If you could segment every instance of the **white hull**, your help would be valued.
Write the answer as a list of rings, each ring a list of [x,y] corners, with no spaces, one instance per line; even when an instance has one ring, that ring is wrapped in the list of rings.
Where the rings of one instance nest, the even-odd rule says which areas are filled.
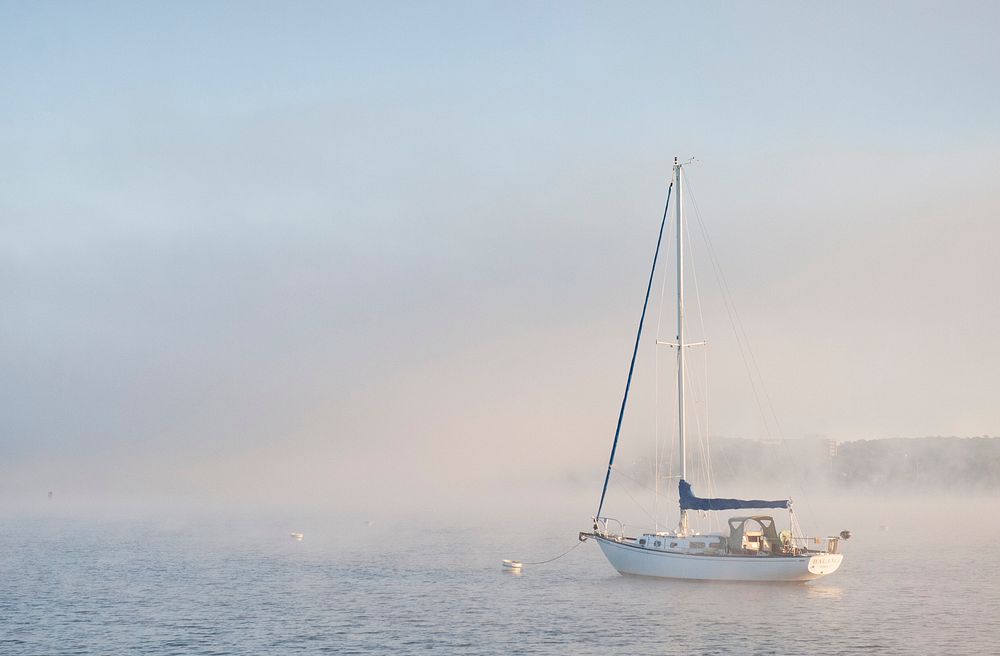
[[[731,581],[762,581],[781,582],[810,581],[832,573],[840,566],[843,555],[829,553],[795,556],[760,556],[706,555],[685,554],[654,550],[598,536],[594,536],[608,560],[617,571],[623,574],[664,578]]]

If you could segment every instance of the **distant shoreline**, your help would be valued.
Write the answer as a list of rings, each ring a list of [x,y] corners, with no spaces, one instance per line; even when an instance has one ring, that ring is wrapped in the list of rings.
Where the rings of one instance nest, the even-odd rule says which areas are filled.
[[[969,437],[941,437],[863,439],[840,441],[819,437],[778,440],[754,440],[745,438],[713,437],[709,449],[709,460],[716,483],[752,479],[772,481],[788,477],[793,469],[797,478],[807,478],[815,483],[855,489],[945,489],[956,491],[1000,492],[1000,437],[982,436]],[[634,464],[634,474],[643,479],[651,469],[652,457],[647,456]],[[699,445],[693,445],[692,459],[696,462],[704,456]]]

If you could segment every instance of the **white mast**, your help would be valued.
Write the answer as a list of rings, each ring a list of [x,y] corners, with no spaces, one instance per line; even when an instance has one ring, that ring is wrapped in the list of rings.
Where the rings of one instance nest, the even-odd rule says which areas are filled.
[[[682,168],[675,156],[674,172],[677,198],[676,209],[677,244],[677,362],[678,378],[677,382],[678,398],[678,432],[680,475],[681,480],[686,480],[684,392],[685,382],[684,355],[685,351],[684,334],[683,273],[683,228],[682,191]],[[681,510],[678,531],[679,535],[686,535],[688,531],[688,519],[686,510]]]

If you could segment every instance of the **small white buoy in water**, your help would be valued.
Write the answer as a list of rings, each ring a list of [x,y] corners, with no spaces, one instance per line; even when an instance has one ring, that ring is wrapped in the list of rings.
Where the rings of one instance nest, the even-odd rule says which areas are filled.
[[[292,532],[291,535],[292,538],[297,541],[302,541],[304,538],[304,534],[300,532]]]
[[[505,568],[519,571],[522,567],[522,563],[519,561],[506,559],[502,561],[502,566]]]

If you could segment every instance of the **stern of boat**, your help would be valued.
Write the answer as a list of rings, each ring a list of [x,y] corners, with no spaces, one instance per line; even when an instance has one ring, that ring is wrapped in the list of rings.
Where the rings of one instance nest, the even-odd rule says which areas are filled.
[[[843,559],[843,555],[839,553],[824,553],[810,557],[807,568],[810,573],[818,577],[825,576],[834,572],[840,567]]]

